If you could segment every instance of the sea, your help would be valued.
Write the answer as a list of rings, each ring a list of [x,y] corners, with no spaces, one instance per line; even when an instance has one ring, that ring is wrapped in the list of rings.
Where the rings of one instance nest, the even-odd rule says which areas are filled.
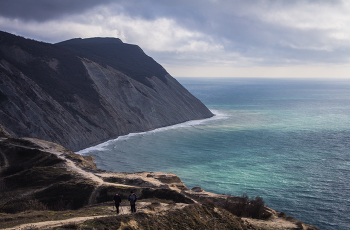
[[[272,79],[250,78],[176,78],[184,87],[200,100],[216,115],[212,118],[187,122],[146,132],[130,134],[78,152],[83,155],[93,155],[98,168],[117,172],[130,172],[151,171],[172,172],[178,175],[189,189],[198,186],[209,192],[239,196],[246,194],[250,197],[260,196],[270,208],[283,212],[297,219],[322,229],[350,229],[350,80],[320,79]]]

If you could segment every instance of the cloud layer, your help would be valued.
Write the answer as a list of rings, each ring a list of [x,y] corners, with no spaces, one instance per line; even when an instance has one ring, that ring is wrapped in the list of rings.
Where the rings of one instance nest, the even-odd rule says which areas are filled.
[[[324,1],[308,0],[285,1],[281,0],[258,0],[244,1],[234,0],[230,1],[222,0],[179,0],[175,1],[167,0],[145,0],[141,1],[125,0],[114,1],[110,0],[99,1],[89,0],[62,0],[58,1],[50,0],[1,0],[0,5],[0,29],[26,37],[48,42],[57,42],[75,37],[120,37],[124,42],[137,44],[163,65],[173,68],[195,68],[212,66],[216,68],[281,67],[307,65],[345,65],[349,64],[350,38],[350,2],[343,0]]]

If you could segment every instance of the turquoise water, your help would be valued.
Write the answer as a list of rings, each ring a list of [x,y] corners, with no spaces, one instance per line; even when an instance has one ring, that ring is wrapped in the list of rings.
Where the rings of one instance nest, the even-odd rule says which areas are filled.
[[[239,196],[246,192],[249,196],[262,196],[267,206],[287,214],[321,229],[349,229],[350,223],[350,177],[350,81],[312,80],[232,79],[201,79],[179,78],[180,82],[216,114],[214,118],[198,121],[193,121],[144,133],[128,135],[80,152],[85,155],[92,154],[99,168],[111,171],[136,172],[141,171],[152,171],[173,172],[180,176],[187,187],[199,186],[210,192],[230,194]]]

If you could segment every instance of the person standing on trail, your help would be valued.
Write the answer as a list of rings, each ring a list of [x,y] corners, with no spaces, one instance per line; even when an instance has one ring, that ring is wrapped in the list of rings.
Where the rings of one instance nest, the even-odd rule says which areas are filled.
[[[116,193],[113,199],[114,200],[117,213],[118,215],[119,213],[119,207],[121,202],[121,198],[119,194],[117,193]]]
[[[130,202],[131,208],[131,212],[136,212],[136,209],[135,204],[137,199],[137,195],[132,191],[131,192],[128,199]]]

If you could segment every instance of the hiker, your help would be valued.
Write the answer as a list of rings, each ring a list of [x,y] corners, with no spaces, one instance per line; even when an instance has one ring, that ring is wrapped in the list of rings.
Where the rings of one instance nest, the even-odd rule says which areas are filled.
[[[115,205],[117,213],[118,215],[119,213],[119,207],[121,202],[121,198],[119,194],[117,193],[116,193],[113,199],[114,203],[115,201]]]
[[[137,196],[132,190],[128,199],[130,202],[131,208],[131,212],[136,212],[135,204],[137,199]]]

